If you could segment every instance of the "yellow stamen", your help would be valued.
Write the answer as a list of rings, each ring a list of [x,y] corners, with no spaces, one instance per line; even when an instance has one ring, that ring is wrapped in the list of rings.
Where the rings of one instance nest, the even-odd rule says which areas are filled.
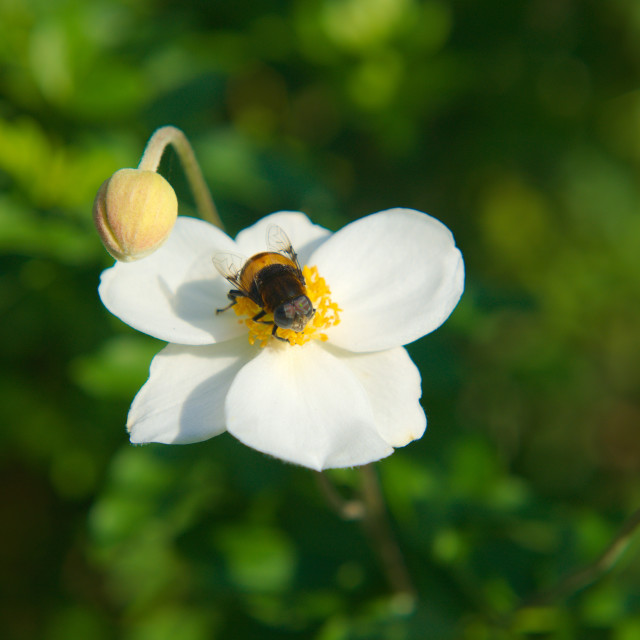
[[[305,266],[302,271],[306,282],[306,293],[315,308],[315,313],[302,332],[279,328],[277,332],[278,336],[286,340],[292,345],[302,345],[313,339],[324,341],[328,339],[327,335],[321,331],[340,323],[339,313],[341,310],[336,303],[332,302],[330,296],[330,290],[323,278],[319,276],[317,266],[309,267]],[[258,341],[261,347],[266,346],[272,337],[273,324],[268,324],[251,320],[262,309],[247,297],[236,298],[236,303],[232,308],[238,316],[245,317],[239,322],[244,322],[249,330],[249,343],[254,344]],[[273,315],[269,313],[261,319],[267,322],[273,321]]]

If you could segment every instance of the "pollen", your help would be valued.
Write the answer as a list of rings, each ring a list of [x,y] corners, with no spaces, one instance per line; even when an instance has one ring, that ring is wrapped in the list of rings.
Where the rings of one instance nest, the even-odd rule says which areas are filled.
[[[277,335],[293,345],[303,345],[314,339],[325,341],[329,338],[323,331],[330,327],[339,324],[341,310],[336,303],[331,300],[331,292],[324,279],[318,273],[317,267],[304,266],[302,270],[306,283],[306,293],[313,305],[315,313],[302,332],[278,328]],[[252,344],[258,343],[262,347],[266,346],[273,339],[273,315],[269,313],[258,321],[252,320],[262,309],[247,297],[238,297],[232,308],[239,317],[239,322],[244,323],[249,329],[248,341]]]

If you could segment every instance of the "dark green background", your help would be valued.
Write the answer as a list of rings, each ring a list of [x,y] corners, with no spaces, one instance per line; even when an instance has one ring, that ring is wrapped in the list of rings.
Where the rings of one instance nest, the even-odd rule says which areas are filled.
[[[613,570],[586,589],[512,615],[523,600],[597,557],[640,502],[640,16],[636,0],[450,0],[165,0],[1,0],[0,9],[0,301],[2,337],[0,487],[0,633],[4,639],[189,640],[224,638],[493,640],[503,638],[635,639],[640,636],[640,558],[634,542]],[[397,537],[420,596],[414,615],[398,612],[377,558],[358,523],[342,521],[327,505],[312,472],[270,460],[225,435],[198,445],[130,447],[123,427],[128,406],[161,344],[126,327],[100,306],[96,291],[99,272],[111,264],[92,228],[91,205],[96,189],[115,169],[136,165],[149,134],[165,123],[181,127],[192,142],[230,233],[277,209],[303,210],[331,230],[368,213],[399,205],[425,210],[450,226],[466,259],[465,295],[445,327],[408,348],[422,371],[424,404],[431,422],[425,437],[377,465]],[[177,157],[167,154],[161,169],[178,191],[183,214],[194,210]],[[358,472],[342,471],[329,476],[347,496],[357,489]]]

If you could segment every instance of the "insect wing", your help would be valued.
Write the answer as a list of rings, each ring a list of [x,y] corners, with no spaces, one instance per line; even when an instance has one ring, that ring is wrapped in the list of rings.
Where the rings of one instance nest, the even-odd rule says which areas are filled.
[[[247,260],[240,255],[227,252],[216,252],[212,259],[214,265],[217,271],[233,285],[239,289],[242,289],[241,282],[241,276],[242,270]]]
[[[292,260],[299,270],[301,270],[296,253],[293,248],[289,238],[283,229],[277,225],[273,224],[267,228],[266,243],[269,250],[284,254]]]

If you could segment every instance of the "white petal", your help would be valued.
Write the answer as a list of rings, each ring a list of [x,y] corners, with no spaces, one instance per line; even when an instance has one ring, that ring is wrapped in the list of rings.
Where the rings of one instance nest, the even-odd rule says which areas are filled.
[[[461,253],[455,246],[453,236],[447,227],[431,216],[410,209],[393,209],[365,217],[348,225],[327,239],[310,257],[310,264],[315,264],[331,290],[333,299],[343,310],[340,324],[326,332],[332,343],[352,351],[362,352],[382,350],[410,343],[440,326],[456,306],[464,288],[464,267]]]
[[[326,468],[361,465],[388,456],[393,450],[377,433],[370,401],[363,387],[345,364],[313,342],[301,347],[292,348],[287,345],[276,345],[267,347],[241,370],[235,379],[228,394],[226,405],[228,431],[248,446],[282,459],[318,470]]]
[[[224,404],[227,393],[236,374],[255,352],[244,337],[221,344],[195,347],[189,346],[169,345],[153,358],[150,370],[150,377],[135,397],[128,415],[127,425],[132,443],[146,443],[153,442],[178,444],[202,441],[219,434],[225,430]]]
[[[275,224],[279,226],[284,230],[291,241],[293,247],[298,255],[300,263],[303,266],[313,251],[332,233],[323,227],[313,224],[305,214],[298,212],[287,212],[283,211],[267,215],[250,227],[246,228],[237,235],[236,242],[243,255],[249,257],[266,250],[266,233],[269,226]]]
[[[421,396],[421,378],[418,369],[409,356],[406,350],[402,347],[374,353],[357,354],[324,345],[327,349],[341,359],[357,377],[367,392],[372,406],[379,434],[387,443],[394,447],[403,446],[423,435],[426,428],[426,417],[419,401]]]
[[[217,250],[237,252],[236,244],[219,229],[208,223],[193,218],[179,217],[170,236],[164,245],[153,254],[139,261],[128,263],[118,263],[102,273],[99,293],[102,301],[109,311],[131,326],[154,337],[174,343],[198,345],[222,341],[239,335],[241,331],[234,313],[216,316],[215,310],[226,305],[229,285],[216,271],[212,262],[212,255]]]

